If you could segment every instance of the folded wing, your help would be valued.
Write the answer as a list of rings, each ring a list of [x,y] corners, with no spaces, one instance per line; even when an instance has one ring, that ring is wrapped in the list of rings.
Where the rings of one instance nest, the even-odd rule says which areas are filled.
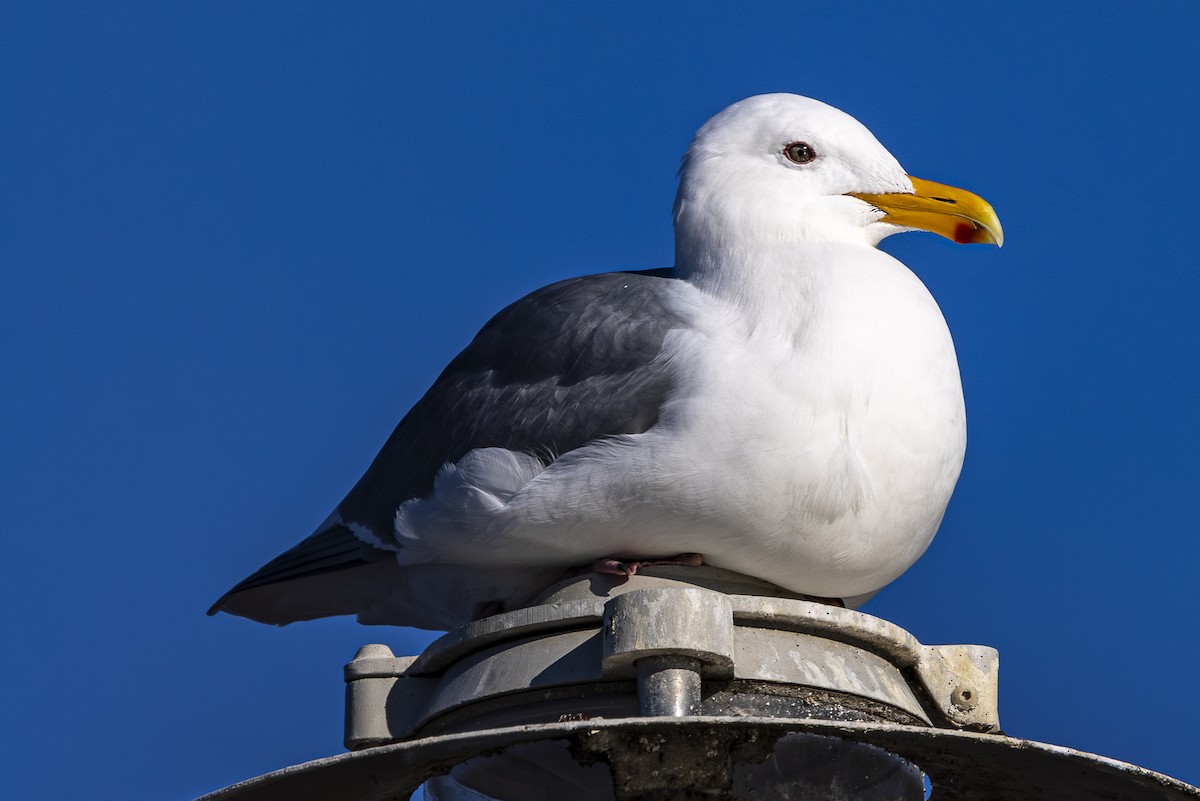
[[[654,425],[673,382],[670,367],[662,352],[666,334],[685,323],[672,309],[671,295],[686,288],[665,270],[595,275],[565,280],[532,293],[499,312],[445,370],[421,400],[402,419],[365,474],[316,533],[262,567],[219,599],[208,612],[224,611],[277,625],[331,615],[358,614],[364,622],[398,622],[422,626],[428,612],[403,621],[377,610],[395,608],[415,568],[401,568],[394,559],[394,515],[402,502],[430,494],[438,470],[478,448],[497,447],[528,454],[547,464],[559,456],[604,436],[642,433]],[[409,606],[430,606],[408,591]]]

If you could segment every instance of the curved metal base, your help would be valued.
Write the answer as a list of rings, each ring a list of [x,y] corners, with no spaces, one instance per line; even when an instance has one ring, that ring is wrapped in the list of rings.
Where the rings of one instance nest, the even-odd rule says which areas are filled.
[[[852,723],[770,718],[688,717],[610,719],[521,726],[425,738],[342,754],[282,769],[204,796],[200,801],[332,801],[378,801],[407,798],[425,781],[475,757],[530,743],[558,743],[582,763],[634,764],[649,753],[672,763],[672,793],[674,798],[722,798],[719,781],[733,782],[737,764],[753,764],[756,750],[767,756],[788,734],[809,733],[872,745],[904,758],[924,771],[932,784],[934,801],[1080,801],[1117,797],[1126,801],[1183,801],[1200,799],[1200,789],[1130,764],[1076,750],[1003,736],[882,723]],[[620,787],[621,775],[616,771],[613,790],[615,799],[667,797]],[[696,782],[689,789],[685,781],[691,764]],[[747,750],[747,744],[760,744],[762,748]]]

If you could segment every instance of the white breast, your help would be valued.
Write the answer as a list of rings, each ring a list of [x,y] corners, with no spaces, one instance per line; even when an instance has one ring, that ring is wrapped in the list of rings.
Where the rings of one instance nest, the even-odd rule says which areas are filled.
[[[655,427],[643,434],[608,438],[569,452],[543,470],[495,470],[490,453],[474,452],[463,475],[484,470],[460,492],[449,486],[397,517],[412,527],[402,560],[471,563],[485,553],[492,565],[582,565],[598,557],[652,558],[699,551],[710,564],[763,578],[795,591],[829,597],[857,596],[878,590],[910,566],[932,540],[958,475],[965,446],[964,408],[953,346],[940,311],[920,281],[900,263],[871,247],[809,247],[810,263],[790,266],[809,274],[793,275],[760,297],[717,297],[701,288],[678,292],[679,314],[692,324],[667,338],[678,385]]]
[[[740,302],[734,311],[714,309],[702,330],[712,341],[693,341],[692,394],[682,398],[663,435],[658,466],[670,461],[683,472],[688,464],[713,467],[703,480],[711,494],[708,507],[741,532],[745,548],[714,551],[709,562],[759,576],[803,592],[830,597],[874,592],[905,570],[924,551],[936,531],[961,467],[965,446],[965,412],[953,344],[940,311],[922,283],[903,264],[872,248],[832,246],[811,248],[810,281],[790,279],[768,290],[754,315]]]

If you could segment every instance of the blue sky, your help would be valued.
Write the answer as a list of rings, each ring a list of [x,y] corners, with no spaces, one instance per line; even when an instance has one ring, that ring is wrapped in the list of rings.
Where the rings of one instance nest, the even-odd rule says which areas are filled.
[[[5,4],[0,32],[0,193],[2,497],[6,528],[2,751],[12,798],[186,799],[251,775],[341,750],[341,665],[366,641],[416,653],[431,635],[328,620],[278,629],[202,613],[229,585],[308,533],[351,486],[402,414],[493,311],[534,288],[568,275],[671,264],[670,209],[679,157],[699,124],[729,103],[763,91],[797,91],[836,105],[863,120],[913,174],[975,190],[995,205],[1008,236],[1004,249],[958,247],[927,234],[891,238],[885,247],[915,269],[939,300],[957,341],[969,412],[968,460],[941,532],[925,558],[866,607],[931,643],[981,642],[1001,649],[1001,720],[1011,734],[1103,753],[1200,783],[1194,731],[1197,598],[1198,276],[1191,194],[1200,183],[1195,92],[1200,5],[1156,3],[1151,14],[1121,3],[897,4],[629,4],[61,3]]]

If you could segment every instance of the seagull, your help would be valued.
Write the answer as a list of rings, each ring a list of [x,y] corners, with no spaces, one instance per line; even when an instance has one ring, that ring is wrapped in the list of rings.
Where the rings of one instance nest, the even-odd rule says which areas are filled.
[[[1002,226],[990,205],[971,192],[912,177],[859,121],[832,106],[794,94],[764,94],[731,105],[701,127],[684,156],[674,208],[675,267],[569,278],[531,293],[494,316],[403,418],[365,474],[317,531],[238,584],[210,608],[277,625],[335,615],[356,615],[360,622],[448,630],[492,613],[529,605],[542,590],[581,568],[631,573],[648,562],[702,563],[758,578],[799,594],[858,604],[900,575],[924,552],[938,528],[960,472],[966,440],[964,402],[954,346],[939,306],[912,271],[876,246],[894,233],[924,229],[960,243],[1003,244]]]

